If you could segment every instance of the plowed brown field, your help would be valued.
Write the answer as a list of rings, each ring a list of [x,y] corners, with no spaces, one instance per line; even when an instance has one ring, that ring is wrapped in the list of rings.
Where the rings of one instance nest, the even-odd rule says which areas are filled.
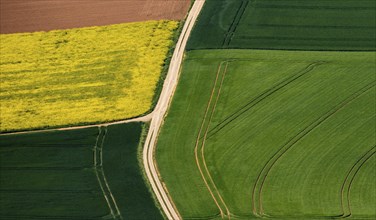
[[[43,31],[91,26],[96,26],[139,21],[166,19],[176,20],[184,18],[190,4],[190,0],[97,0],[0,0],[0,21],[1,25],[0,29],[0,33],[15,33],[26,32]]]

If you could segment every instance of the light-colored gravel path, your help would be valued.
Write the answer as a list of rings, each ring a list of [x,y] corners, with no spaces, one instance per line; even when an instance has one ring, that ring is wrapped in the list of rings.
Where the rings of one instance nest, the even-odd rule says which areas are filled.
[[[168,194],[165,184],[161,182],[156,165],[154,154],[159,132],[178,82],[179,73],[187,41],[197,18],[206,0],[196,0],[193,5],[188,15],[177,44],[170,64],[168,73],[165,81],[163,87],[160,98],[153,113],[153,114],[149,130],[145,143],[143,153],[143,161],[146,173],[153,190],[162,208],[168,219],[175,220],[182,219],[179,213]]]

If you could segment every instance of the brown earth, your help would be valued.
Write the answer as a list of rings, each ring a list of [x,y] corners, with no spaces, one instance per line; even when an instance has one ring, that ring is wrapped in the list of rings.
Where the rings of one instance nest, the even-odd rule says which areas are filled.
[[[190,6],[190,0],[0,0],[0,34],[54,30],[57,29],[64,29],[82,27],[106,25],[129,22],[164,19],[179,20],[184,18]]]

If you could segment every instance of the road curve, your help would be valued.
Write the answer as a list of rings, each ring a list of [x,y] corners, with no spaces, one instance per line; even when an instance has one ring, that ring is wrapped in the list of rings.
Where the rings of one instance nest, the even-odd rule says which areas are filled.
[[[182,219],[179,213],[168,194],[167,190],[164,186],[160,179],[155,160],[154,155],[157,140],[160,129],[178,82],[179,73],[187,41],[196,20],[204,4],[205,0],[195,0],[195,1],[188,15],[174,51],[166,78],[164,82],[162,91],[157,104],[153,112],[148,134],[147,135],[143,151],[143,162],[147,177],[156,196],[156,197],[168,219],[173,220],[178,220]]]

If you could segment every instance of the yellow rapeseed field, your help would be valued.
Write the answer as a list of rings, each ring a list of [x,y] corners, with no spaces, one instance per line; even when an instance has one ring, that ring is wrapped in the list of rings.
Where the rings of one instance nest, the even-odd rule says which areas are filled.
[[[31,129],[118,120],[138,116],[150,110],[154,93],[172,39],[173,31],[179,26],[177,21],[149,21],[106,26],[53,31],[17,34],[0,34],[0,57],[1,85],[0,89],[1,101],[1,132],[7,131]]]

